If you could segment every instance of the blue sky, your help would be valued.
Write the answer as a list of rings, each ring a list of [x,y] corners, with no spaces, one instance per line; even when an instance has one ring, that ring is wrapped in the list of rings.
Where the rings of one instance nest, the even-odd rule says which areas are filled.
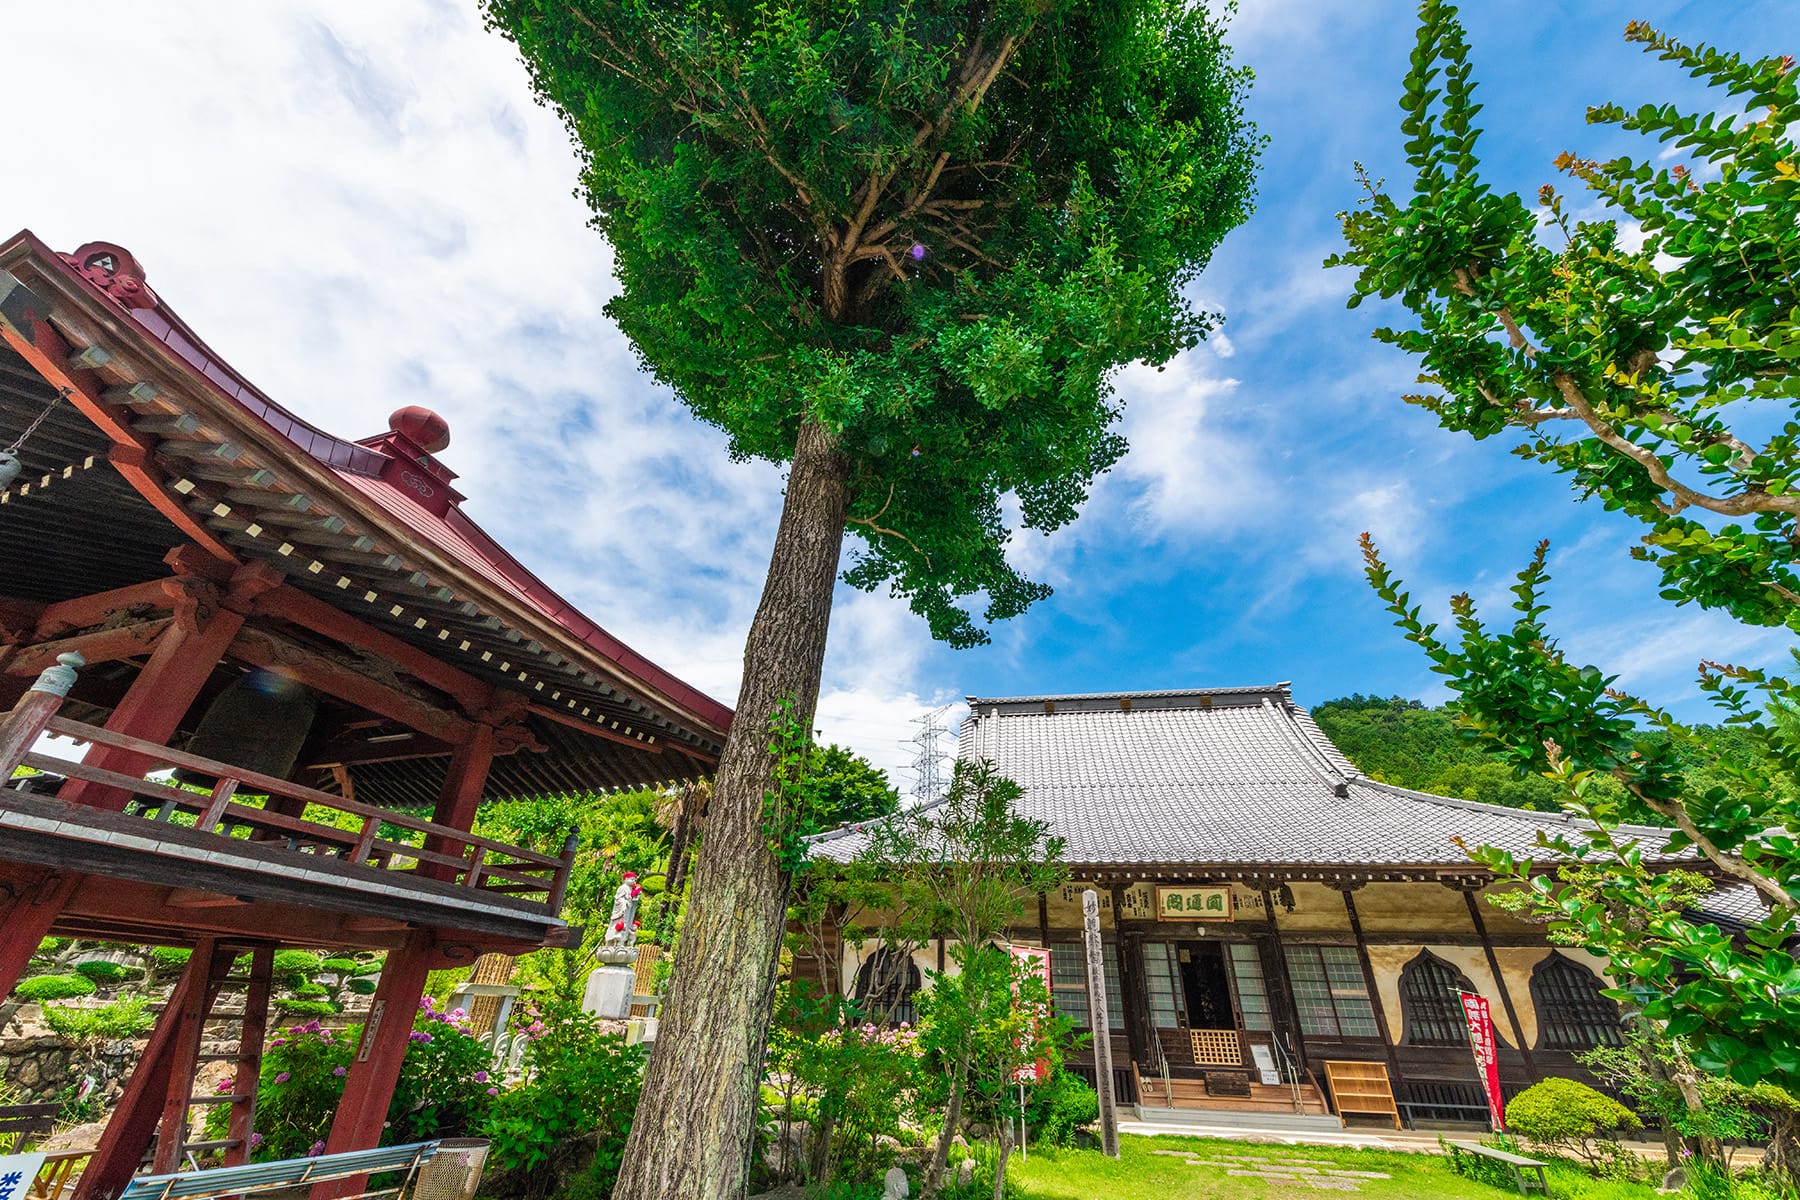
[[[43,98],[44,120],[12,123],[0,227],[30,227],[61,250],[102,237],[133,249],[156,287],[216,348],[292,410],[346,436],[376,433],[400,404],[426,403],[448,416],[470,511],[590,616],[728,702],[780,502],[777,470],[727,462],[722,441],[638,372],[627,344],[599,311],[612,290],[609,251],[572,195],[576,163],[555,117],[533,103],[509,47],[481,29],[472,4],[420,0],[191,4],[179,23],[140,3],[70,0],[11,13],[13,94]],[[1362,582],[1355,536],[1368,528],[1431,607],[1465,587],[1495,608],[1537,537],[1553,539],[1555,625],[1572,652],[1693,713],[1692,667],[1700,657],[1774,662],[1791,639],[1658,602],[1651,570],[1626,557],[1636,530],[1493,442],[1473,444],[1400,403],[1417,370],[1367,337],[1383,313],[1343,308],[1348,279],[1319,265],[1337,246],[1335,212],[1354,203],[1353,161],[1401,183],[1396,99],[1412,32],[1412,6],[1383,0],[1247,0],[1231,26],[1238,57],[1258,72],[1249,111],[1268,138],[1255,217],[1230,236],[1193,294],[1225,317],[1224,334],[1161,371],[1130,370],[1119,380],[1133,451],[1102,483],[1076,526],[1014,543],[1019,560],[1058,591],[976,651],[940,648],[898,601],[841,590],[819,722],[825,734],[896,768],[920,710],[962,696],[1292,682],[1303,703],[1356,691],[1440,697],[1441,691]],[[1755,53],[1800,51],[1800,10],[1791,3],[1536,3],[1490,0],[1466,12],[1484,108],[1484,159],[1495,182],[1534,192],[1564,148],[1601,158],[1632,140],[1583,123],[1587,104],[1703,99],[1690,81],[1621,40],[1625,21],[1643,17],[1682,38]]]

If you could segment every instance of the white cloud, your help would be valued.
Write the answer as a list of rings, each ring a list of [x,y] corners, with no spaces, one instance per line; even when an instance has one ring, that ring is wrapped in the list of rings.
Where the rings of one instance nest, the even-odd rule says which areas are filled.
[[[615,292],[610,251],[574,194],[578,165],[560,120],[534,102],[512,46],[482,28],[476,5],[443,0],[232,3],[200,0],[180,14],[120,0],[72,0],[7,13],[7,33],[18,47],[7,81],[19,96],[55,97],[56,119],[13,122],[7,138],[12,170],[0,199],[0,235],[27,226],[59,250],[98,238],[122,243],[143,261],[152,285],[218,351],[279,402],[329,431],[354,438],[383,430],[387,413],[405,404],[427,404],[449,419],[454,438],[445,461],[461,473],[467,511],[570,600],[646,655],[728,703],[736,697],[744,635],[760,591],[781,498],[777,468],[729,462],[721,434],[694,421],[642,371],[602,307]],[[901,658],[832,652],[825,692],[864,722],[838,739],[877,752],[912,733],[906,718],[925,706],[919,623],[885,596],[840,612],[836,640],[865,644],[856,631],[866,622],[914,648]],[[124,65],[97,66],[97,46]]]

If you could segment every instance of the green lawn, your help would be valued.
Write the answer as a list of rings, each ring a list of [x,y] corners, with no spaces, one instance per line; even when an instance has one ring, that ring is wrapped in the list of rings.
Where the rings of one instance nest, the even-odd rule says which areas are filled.
[[[1014,1158],[1007,1174],[1020,1185],[1025,1200],[1292,1200],[1300,1197],[1359,1196],[1374,1200],[1492,1200],[1510,1193],[1457,1176],[1439,1155],[1382,1150],[1267,1144],[1173,1136],[1142,1137],[1121,1136],[1121,1158],[1115,1162],[1092,1150],[1033,1151],[1029,1163]],[[1653,1186],[1597,1182],[1571,1169],[1557,1168],[1551,1174],[1552,1196],[1569,1200],[1644,1200],[1655,1195]],[[1233,1170],[1292,1175],[1290,1179],[1269,1179],[1229,1173]],[[1310,1177],[1339,1183],[1316,1186],[1306,1181]],[[1339,1171],[1368,1173],[1364,1175],[1331,1175]]]

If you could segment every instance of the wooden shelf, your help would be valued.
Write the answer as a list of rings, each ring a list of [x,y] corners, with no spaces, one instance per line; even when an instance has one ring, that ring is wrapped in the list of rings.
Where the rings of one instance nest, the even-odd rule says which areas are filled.
[[[1324,1062],[1327,1082],[1333,1103],[1342,1122],[1344,1114],[1389,1116],[1398,1130],[1402,1125],[1385,1064],[1380,1062],[1333,1060]]]

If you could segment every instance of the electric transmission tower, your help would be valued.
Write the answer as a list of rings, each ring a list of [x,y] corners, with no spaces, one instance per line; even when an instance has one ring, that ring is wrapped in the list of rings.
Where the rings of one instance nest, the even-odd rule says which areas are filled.
[[[916,803],[928,803],[939,799],[944,793],[946,785],[943,764],[950,754],[940,748],[940,739],[946,734],[943,719],[952,706],[943,705],[916,718],[913,722],[920,730],[910,741],[917,751],[912,765],[915,776],[913,795]]]

